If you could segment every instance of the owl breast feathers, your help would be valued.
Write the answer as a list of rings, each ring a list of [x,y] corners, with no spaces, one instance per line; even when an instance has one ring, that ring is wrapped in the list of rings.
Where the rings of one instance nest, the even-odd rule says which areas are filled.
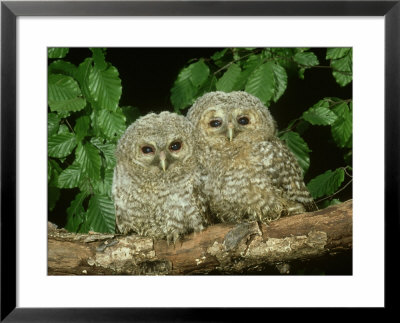
[[[118,143],[116,154],[117,162],[114,172],[112,191],[116,213],[116,227],[122,233],[132,232],[156,238],[166,238],[175,242],[179,236],[189,232],[202,230],[205,224],[205,200],[199,187],[200,183],[200,174],[197,161],[197,151],[193,126],[185,117],[167,112],[157,114],[151,113],[135,121],[126,131]]]
[[[285,145],[276,135],[276,124],[269,111],[259,99],[245,92],[239,91],[230,93],[218,92],[208,93],[199,98],[190,109],[187,116],[194,126],[197,132],[199,143],[199,161],[203,168],[202,183],[202,189],[208,200],[210,210],[221,222],[239,223],[245,221],[259,220],[266,222],[277,219],[283,215],[293,214],[315,209],[315,205],[303,181],[302,171],[293,155]]]

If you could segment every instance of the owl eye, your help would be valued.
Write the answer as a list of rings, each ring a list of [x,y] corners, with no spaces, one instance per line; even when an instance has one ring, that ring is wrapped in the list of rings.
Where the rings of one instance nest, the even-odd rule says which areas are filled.
[[[141,149],[144,154],[149,154],[154,152],[154,149],[152,147],[148,146],[143,146]]]
[[[237,122],[241,125],[245,125],[249,124],[249,118],[244,116],[239,118],[238,118]]]
[[[171,143],[169,147],[170,150],[173,151],[179,151],[181,149],[182,145],[182,143],[178,141]]]
[[[222,125],[222,121],[221,120],[217,120],[218,119],[214,120],[211,120],[210,123],[209,123],[211,127],[220,127]]]

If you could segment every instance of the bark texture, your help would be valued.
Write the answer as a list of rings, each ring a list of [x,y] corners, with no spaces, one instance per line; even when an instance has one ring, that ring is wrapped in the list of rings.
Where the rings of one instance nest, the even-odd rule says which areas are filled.
[[[239,274],[260,269],[268,265],[276,266],[283,274],[287,268],[286,263],[351,250],[352,246],[352,200],[322,210],[285,217],[266,225],[254,222],[237,225],[223,224],[214,225],[199,233],[186,236],[174,245],[168,245],[166,241],[154,241],[150,238],[133,235],[126,236],[94,233],[84,234],[70,233],[49,223],[48,228],[48,275],[165,275],[224,274]]]

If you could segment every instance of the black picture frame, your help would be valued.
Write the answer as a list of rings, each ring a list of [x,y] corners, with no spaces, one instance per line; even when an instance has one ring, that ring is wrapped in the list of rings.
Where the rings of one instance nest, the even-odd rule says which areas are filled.
[[[94,321],[99,322],[158,321],[236,321],[239,317],[236,309],[218,309],[150,308],[74,308],[16,308],[16,161],[16,33],[16,20],[18,16],[384,16],[385,22],[385,186],[385,308],[390,308],[388,278],[390,268],[388,264],[391,246],[388,242],[389,230],[399,230],[399,165],[399,146],[400,68],[400,0],[393,1],[85,1],[45,1],[41,2],[33,1],[2,1],[1,6],[1,321],[10,322],[79,322]],[[252,313],[256,317],[261,313]],[[389,284],[394,287],[392,279]],[[249,309],[254,312],[261,310]]]

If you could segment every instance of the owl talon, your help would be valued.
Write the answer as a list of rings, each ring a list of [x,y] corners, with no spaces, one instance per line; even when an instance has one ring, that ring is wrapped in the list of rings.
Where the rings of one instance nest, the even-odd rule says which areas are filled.
[[[167,245],[169,246],[171,241],[175,248],[177,242],[179,239],[179,233],[175,232],[168,234],[166,236]]]

